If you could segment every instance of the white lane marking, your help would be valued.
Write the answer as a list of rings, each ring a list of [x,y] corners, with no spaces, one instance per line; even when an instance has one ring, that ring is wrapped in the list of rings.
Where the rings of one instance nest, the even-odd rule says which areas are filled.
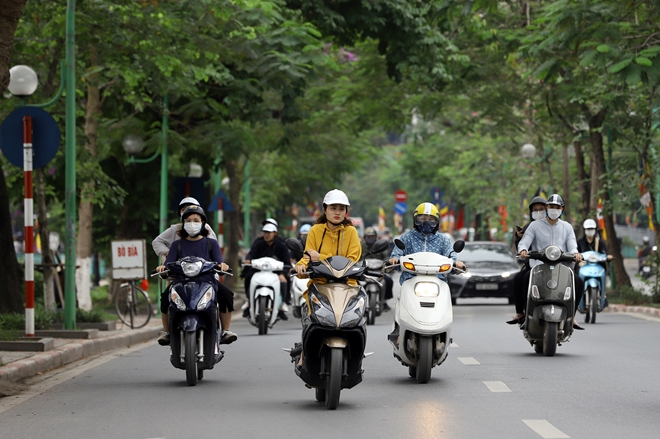
[[[500,381],[483,381],[484,384],[494,393],[499,393],[512,392],[505,383],[504,383]]]
[[[7,397],[0,399],[0,414],[25,402],[35,396],[42,394],[51,388],[81,374],[86,371],[101,365],[118,357],[155,345],[155,340],[145,343],[140,343],[129,348],[119,349],[110,352],[99,354],[101,355],[84,364],[77,365],[77,363],[85,359],[82,359],[70,364],[66,365],[69,369],[60,373],[56,368],[43,374],[55,373],[55,375],[37,383],[30,385],[28,380],[30,388],[26,391],[16,395]]]
[[[453,342],[450,344],[450,347],[459,347],[459,345],[457,343]]]
[[[560,439],[569,438],[571,437],[556,428],[546,420],[523,420],[524,423],[538,434],[545,439]]]
[[[480,364],[477,360],[472,357],[458,357],[458,360],[462,362],[465,365],[478,365]]]

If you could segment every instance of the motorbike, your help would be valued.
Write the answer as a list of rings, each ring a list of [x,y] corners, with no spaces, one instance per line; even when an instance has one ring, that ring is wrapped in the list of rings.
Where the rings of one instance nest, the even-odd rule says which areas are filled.
[[[528,252],[528,258],[542,261],[544,263],[535,266],[531,269],[527,295],[525,319],[522,326],[525,339],[534,347],[535,352],[551,356],[555,355],[557,347],[568,341],[573,332],[573,323],[575,312],[575,293],[574,274],[572,269],[561,262],[574,262],[574,254],[562,252],[559,247],[551,245],[540,251],[532,251]]]
[[[301,310],[305,302],[303,295],[304,291],[306,291],[307,287],[308,280],[300,278],[297,275],[293,274],[290,276],[291,282],[291,288],[293,308],[292,311],[293,316],[297,318],[302,318]]]
[[[384,265],[384,261],[377,259],[368,259],[364,258],[364,264],[368,269],[364,274],[364,280],[360,282],[361,286],[365,289],[368,299],[366,310],[366,317],[367,325],[374,325],[376,317],[382,315],[382,306],[385,296],[385,284],[381,270]]]
[[[249,312],[248,321],[254,326],[258,327],[258,335],[267,335],[268,329],[273,327],[278,320],[278,312],[282,304],[282,298],[280,292],[281,285],[279,276],[275,271],[284,271],[285,265],[283,262],[270,257],[263,257],[261,258],[253,259],[250,264],[243,264],[243,267],[251,267],[257,270],[251,278],[248,295],[249,307]]]
[[[310,263],[306,275],[321,282],[311,283],[307,291],[307,299],[302,310],[302,342],[296,343],[293,349],[283,349],[291,354],[295,372],[309,388],[314,388],[316,400],[325,403],[327,408],[333,410],[338,407],[341,389],[351,389],[361,382],[363,373],[362,360],[365,356],[366,336],[365,311],[368,298],[363,288],[358,285],[350,285],[349,280],[359,281],[368,267],[342,256],[333,256],[320,261]],[[289,249],[295,252],[303,253],[302,245],[298,240],[289,238],[286,243]],[[380,240],[373,245],[375,252],[382,251],[387,247],[387,240]],[[302,365],[298,365],[302,355]]]
[[[641,277],[645,279],[649,279],[653,274],[651,256],[657,249],[657,247],[653,246],[648,254],[644,256],[640,256],[638,259],[638,267],[639,265],[638,273]]]
[[[596,314],[602,311],[605,306],[605,301],[606,269],[599,263],[607,261],[607,255],[593,251],[582,252],[583,260],[587,263],[579,268],[579,275],[584,281],[584,294],[578,306],[578,312],[586,314],[584,323],[596,323]]]
[[[452,270],[463,272],[462,270],[455,268],[453,259],[433,252],[419,252],[399,257],[399,265],[386,267],[386,270],[399,266],[405,271],[416,275],[402,283],[399,299],[396,304],[394,317],[393,330],[388,336],[388,340],[392,344],[394,357],[409,369],[409,376],[416,379],[419,383],[426,383],[430,380],[432,368],[443,363],[448,356],[448,348],[451,343],[451,328],[453,320],[451,294],[448,284],[436,276],[439,272],[449,274]],[[466,244],[463,240],[457,240],[453,246],[455,252],[460,253]],[[395,239],[395,244],[400,250],[405,250],[405,245],[400,239]]]
[[[219,271],[216,263],[197,257],[187,256],[175,262],[168,263],[164,272],[151,274],[174,278],[169,290],[169,310],[168,314],[170,333],[170,362],[176,368],[185,370],[188,385],[194,386],[204,377],[204,370],[210,370],[224,358],[224,351],[219,349],[219,333],[218,310],[216,302],[216,286],[212,279],[215,274],[224,275],[231,275],[231,273]]]

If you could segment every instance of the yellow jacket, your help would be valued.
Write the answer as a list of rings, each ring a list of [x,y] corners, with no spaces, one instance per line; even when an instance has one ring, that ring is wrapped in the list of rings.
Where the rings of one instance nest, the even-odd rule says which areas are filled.
[[[323,260],[332,256],[343,256],[356,262],[360,260],[362,250],[359,236],[355,227],[342,225],[333,231],[328,228],[327,224],[316,224],[312,226],[307,237],[305,251],[314,250],[320,252],[320,259]],[[309,262],[309,258],[305,255],[296,265],[302,265],[307,266]],[[314,282],[324,283],[323,279],[315,279]],[[350,280],[348,284],[356,285],[356,281]]]

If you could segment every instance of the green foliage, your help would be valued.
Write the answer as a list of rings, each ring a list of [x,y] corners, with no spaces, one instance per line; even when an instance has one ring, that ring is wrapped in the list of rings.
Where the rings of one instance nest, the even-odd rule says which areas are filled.
[[[619,303],[631,306],[648,305],[652,303],[652,297],[643,293],[640,289],[629,286],[621,286],[616,291],[608,292],[608,301],[615,303]]]

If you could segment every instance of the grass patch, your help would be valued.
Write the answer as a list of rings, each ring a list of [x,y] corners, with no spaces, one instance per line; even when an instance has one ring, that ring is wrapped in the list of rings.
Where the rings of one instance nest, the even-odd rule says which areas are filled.
[[[13,341],[21,337],[25,334],[24,330],[0,330],[0,341]]]
[[[653,302],[653,297],[648,295],[643,294],[642,290],[631,286],[624,286],[612,291],[608,292],[608,302],[632,306],[657,306]]]

